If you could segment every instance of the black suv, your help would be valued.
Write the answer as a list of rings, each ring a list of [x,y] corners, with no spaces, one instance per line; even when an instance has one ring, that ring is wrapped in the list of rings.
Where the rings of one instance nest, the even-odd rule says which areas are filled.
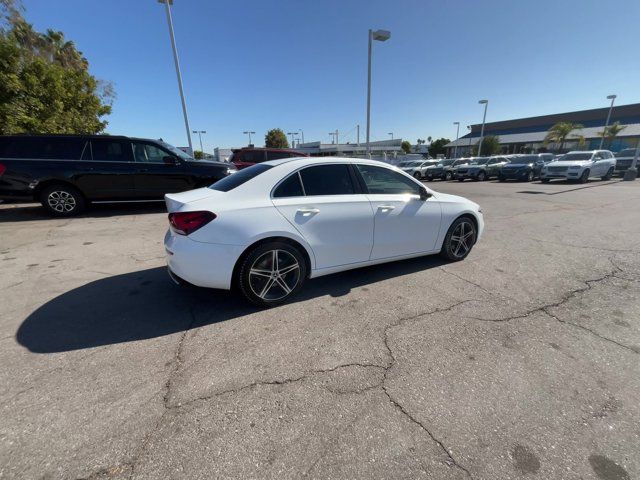
[[[80,213],[89,202],[101,202],[153,200],[163,199],[165,193],[174,193],[207,186],[235,171],[235,167],[220,162],[197,160],[180,150],[160,140],[155,140],[103,135],[19,135],[15,136],[0,136],[0,199],[38,200],[52,214],[58,216],[70,216]]]
[[[541,154],[530,154],[509,156],[510,163],[503,166],[501,169],[498,177],[501,182],[511,179],[523,181],[532,181],[536,178],[540,177],[542,167],[554,159],[554,154],[543,153]]]

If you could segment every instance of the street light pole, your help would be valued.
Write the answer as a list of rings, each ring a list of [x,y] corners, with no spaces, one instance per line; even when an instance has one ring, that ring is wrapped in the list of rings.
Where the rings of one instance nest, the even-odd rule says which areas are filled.
[[[599,147],[599,149],[602,149],[604,140],[606,134],[612,111],[615,99],[617,97],[614,93],[614,95],[610,95],[605,98],[612,100],[611,101],[611,102],[607,117],[604,128],[602,136]]]
[[[395,139],[394,138],[394,136],[393,132],[390,132],[387,134],[391,136],[391,140]]]
[[[252,145],[251,140],[251,135],[257,133],[254,131],[244,131],[243,134],[247,134],[249,138],[249,146]]]
[[[184,119],[190,152],[193,156],[193,151],[191,135],[188,119],[186,104],[183,88],[182,80],[174,34],[170,5],[173,4],[173,0],[158,0],[159,3],[164,3],[169,30],[175,65],[179,89],[181,100]]]
[[[304,131],[301,129],[299,129],[299,131],[301,135],[302,142],[303,144],[305,143],[304,136]]]
[[[204,158],[204,152],[203,148],[202,139],[201,135],[208,133],[205,131],[195,131],[195,130],[191,133],[197,133],[199,137],[199,141],[201,149],[200,151],[202,152]]]
[[[483,141],[484,130],[486,118],[487,108],[488,104],[488,100],[481,100],[477,103],[482,104],[484,104],[484,110],[483,121],[482,123],[480,137],[478,149],[478,157],[481,156],[481,148]]]
[[[291,148],[295,148],[295,145],[294,136],[298,134],[297,132],[286,132],[288,133],[286,134],[291,136]]]
[[[454,158],[457,158],[457,143],[459,136],[459,130],[460,122],[453,122],[453,124],[457,126],[456,139],[456,143],[454,147]]]
[[[369,157],[371,152],[370,143],[370,113],[371,91],[371,75],[372,53],[372,40],[385,41],[390,38],[390,31],[378,30],[374,31],[370,29],[368,31],[368,72],[367,95],[367,112],[366,135],[366,152]]]

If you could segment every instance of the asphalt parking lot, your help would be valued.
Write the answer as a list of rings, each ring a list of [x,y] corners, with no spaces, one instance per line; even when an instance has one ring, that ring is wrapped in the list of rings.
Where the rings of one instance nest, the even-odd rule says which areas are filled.
[[[427,185],[439,191],[464,195],[482,205],[486,221],[486,234],[466,261],[449,265],[433,257],[357,270],[310,281],[296,302],[269,310],[254,309],[229,293],[176,287],[166,276],[162,241],[167,222],[162,206],[99,207],[76,219],[49,219],[37,205],[0,204],[0,292],[0,382],[0,478],[319,478],[640,479],[640,213],[640,181],[575,184],[436,182]]]

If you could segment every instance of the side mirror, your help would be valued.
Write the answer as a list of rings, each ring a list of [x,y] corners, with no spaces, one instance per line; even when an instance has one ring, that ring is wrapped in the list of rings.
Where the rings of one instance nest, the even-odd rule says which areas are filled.
[[[178,165],[180,162],[178,158],[174,156],[165,156],[164,158],[163,156],[163,161],[165,164],[172,165]]]
[[[430,191],[429,193],[425,187],[420,187],[420,199],[424,201],[428,199],[434,195],[430,193]]]

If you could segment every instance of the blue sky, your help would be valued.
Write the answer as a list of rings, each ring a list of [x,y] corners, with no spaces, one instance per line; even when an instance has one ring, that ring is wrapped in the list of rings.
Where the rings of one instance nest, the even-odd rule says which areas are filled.
[[[339,128],[346,141],[355,141],[355,125],[359,123],[363,140],[366,117],[366,53],[368,28],[383,28],[393,32],[389,42],[374,42],[372,113],[372,140],[388,138],[389,131],[414,143],[417,138],[455,137],[454,121],[461,121],[461,137],[469,124],[482,122],[482,107],[476,103],[481,97],[490,99],[487,121],[491,121],[605,106],[607,94],[616,93],[620,104],[640,102],[638,47],[640,4],[637,0],[602,1],[596,0],[463,0],[175,0],[172,9],[191,127],[209,132],[203,138],[205,149],[246,145],[245,129],[257,131],[256,144],[262,145],[265,131],[275,126],[287,131],[303,129],[306,141],[330,142],[329,132]],[[117,96],[107,131],[111,133],[164,139],[179,146],[187,145],[164,9],[156,0],[24,0],[26,18],[40,30],[51,28],[62,30],[85,53],[94,76],[114,83]]]

